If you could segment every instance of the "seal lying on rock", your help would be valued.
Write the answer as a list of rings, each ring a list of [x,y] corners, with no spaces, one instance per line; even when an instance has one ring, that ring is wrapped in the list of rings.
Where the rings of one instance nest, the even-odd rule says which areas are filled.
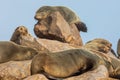
[[[63,52],[51,53],[45,53],[36,55],[33,59],[31,65],[31,74],[43,73],[44,74],[49,78],[52,76],[52,78],[65,78],[73,75],[77,72],[82,73],[87,71],[96,69],[99,65],[104,65],[108,70],[110,78],[111,77],[115,78],[120,79],[120,61],[114,58],[110,57],[109,56],[110,60],[110,61],[105,58],[104,57],[106,56],[102,56],[98,54],[96,54],[93,52],[89,51],[85,49],[70,49],[72,50],[61,51]]]
[[[72,50],[61,51],[63,52],[51,53],[45,53],[36,55],[33,59],[31,65],[31,74],[44,73],[46,74],[44,75],[48,75],[56,78],[63,78],[68,77],[74,74],[79,71],[81,72],[79,73],[82,73],[91,69],[94,69],[100,65],[100,64],[107,65],[101,57],[97,56],[97,55],[85,50],[81,49],[70,49]]]
[[[0,63],[7,62],[7,61],[16,60],[16,61],[19,60],[17,61],[25,60],[29,60],[33,58],[38,52],[32,48],[19,45],[15,44],[14,42],[8,41],[0,41]]]
[[[110,42],[107,40],[101,38],[97,38],[95,39],[94,39],[90,41],[89,41],[83,46],[86,48],[92,51],[96,51],[101,52],[104,54],[109,54],[107,55],[117,57],[116,54],[112,48],[112,46],[111,42]]]
[[[108,41],[104,39],[100,38],[95,38],[97,39],[94,39],[90,41],[88,41],[85,45],[85,47],[89,49],[89,48],[94,50],[99,51],[105,53],[107,53],[111,50],[112,44]]]
[[[27,39],[33,40],[32,36],[28,33],[28,29],[24,26],[19,26],[15,29],[14,33],[13,33],[11,38],[10,41],[12,41],[18,44],[21,44],[20,39],[25,36],[27,37]]]
[[[119,68],[120,64],[120,60],[118,59],[117,58],[115,53],[111,47],[112,47],[112,44],[108,41],[104,39],[98,38],[93,40],[92,40],[88,42],[84,45],[84,48],[86,48],[91,51],[95,54],[103,58],[104,58],[105,62],[110,64],[108,65],[107,66],[109,72],[109,76],[115,78],[120,79],[120,66]]]
[[[66,7],[60,6],[44,6],[40,8],[39,8],[36,13],[35,18],[35,19],[40,21],[46,19],[47,17],[49,21],[48,22],[49,24],[51,20],[50,15],[54,12],[59,11],[60,13],[69,24],[75,24],[77,27],[79,31],[87,32],[87,28],[85,24],[82,22],[81,22],[79,18],[73,11]]]

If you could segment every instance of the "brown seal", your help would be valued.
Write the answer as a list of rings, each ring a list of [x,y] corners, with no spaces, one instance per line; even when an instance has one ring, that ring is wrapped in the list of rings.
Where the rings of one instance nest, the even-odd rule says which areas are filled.
[[[24,46],[18,45],[13,42],[9,41],[0,41],[0,63],[1,63],[13,60],[19,61],[24,60],[29,60],[33,58],[38,52],[32,48]]]
[[[14,42],[16,42],[14,43],[20,44],[20,39],[25,36],[29,38],[28,39],[30,38],[30,40],[32,36],[29,34],[27,28],[24,26],[20,26],[18,27],[17,27],[12,35],[11,39],[9,40]]]
[[[88,48],[89,49],[95,50],[100,52],[107,53],[111,50],[112,44],[107,40],[101,38],[98,38],[94,39],[90,41],[87,42],[84,47]]]
[[[94,68],[98,67],[98,65],[102,64],[106,64],[103,59],[95,54],[92,53],[86,50],[82,49],[70,49],[72,50],[68,50],[54,53],[45,53],[36,55],[33,59],[31,65],[31,74],[44,73],[46,76],[47,74],[47,77],[51,76],[55,78],[63,78],[68,77],[75,74],[75,73],[79,71],[81,73],[82,73],[91,69],[96,69]]]

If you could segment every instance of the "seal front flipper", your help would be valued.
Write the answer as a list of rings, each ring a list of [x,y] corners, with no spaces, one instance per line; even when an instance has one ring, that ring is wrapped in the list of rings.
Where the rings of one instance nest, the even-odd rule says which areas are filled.
[[[120,58],[120,40],[119,38],[117,46],[117,50],[118,58]]]
[[[79,22],[75,23],[76,26],[79,31],[87,32],[87,28],[85,23],[81,22]]]

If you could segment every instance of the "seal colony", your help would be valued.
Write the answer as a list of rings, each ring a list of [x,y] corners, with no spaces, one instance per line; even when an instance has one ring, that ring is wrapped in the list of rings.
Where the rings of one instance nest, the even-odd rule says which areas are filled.
[[[0,41],[0,63],[1,63],[13,60],[19,61],[23,60],[27,60],[32,59],[31,68],[31,72],[32,76],[34,74],[40,73],[44,74],[47,78],[58,79],[66,78],[77,74],[81,74],[91,70],[91,71],[96,69],[100,67],[98,66],[105,66],[108,70],[109,76],[112,77],[120,79],[120,60],[116,59],[118,58],[113,58],[109,56],[106,54],[112,50],[111,48],[112,44],[108,41],[103,39],[95,39],[88,42],[83,47],[83,48],[78,49],[74,49],[58,52],[53,52],[55,53],[49,52],[40,52],[38,49],[37,51],[33,48],[20,45],[17,45],[21,43],[19,41],[21,36],[31,36],[28,33],[27,29],[23,26],[21,26],[16,29],[11,39],[10,39],[11,41]],[[60,13],[69,24],[75,24],[78,30],[80,31],[87,32],[87,30],[86,26],[73,11],[68,8],[61,6],[43,6],[36,12],[35,19],[40,21],[37,23],[40,24],[40,22],[44,22],[45,20],[49,25],[50,23],[51,17],[50,15],[54,12],[59,11]],[[120,55],[120,39],[118,42],[118,51],[117,51]],[[37,42],[36,44],[32,43],[36,46]],[[29,39],[34,39],[32,38],[31,38]],[[12,40],[14,42],[11,42]],[[16,43],[18,44],[15,44]]]
[[[92,44],[87,45],[89,44],[87,43],[84,48],[78,49],[73,49],[59,52],[53,53],[44,53],[36,55],[33,59],[31,65],[31,74],[43,73],[46,77],[51,78],[60,79],[69,77],[76,74],[76,73],[79,74],[83,73],[87,71],[96,69],[98,66],[103,65],[108,69],[109,75],[111,77],[116,78],[120,78],[120,61],[107,55],[107,51],[108,53],[111,49],[111,43],[104,39],[96,39],[89,42],[89,43],[93,43],[93,46]],[[90,46],[89,45],[92,45],[93,47],[97,47],[95,49]],[[98,43],[98,45],[94,44],[95,43],[93,42]],[[101,44],[103,44],[99,46],[99,44]],[[106,53],[103,52],[105,51]],[[102,49],[99,49],[100,48]]]
[[[68,23],[69,24],[75,24],[76,25],[78,30],[80,31],[87,32],[87,28],[85,24],[82,22],[81,21],[79,17],[70,9],[66,7],[62,6],[42,6],[44,7],[40,7],[37,11],[34,18],[37,20],[41,21],[47,19],[48,19],[48,22],[49,24],[51,20],[50,15],[55,12],[57,11],[60,12],[60,13]]]

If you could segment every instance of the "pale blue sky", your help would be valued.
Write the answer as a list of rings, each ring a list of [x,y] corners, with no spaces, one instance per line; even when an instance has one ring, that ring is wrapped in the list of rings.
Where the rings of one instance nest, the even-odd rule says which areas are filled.
[[[86,24],[88,28],[88,32],[86,33],[81,32],[81,36],[83,40],[84,43],[90,40],[97,38],[103,38],[109,40],[113,45],[113,49],[116,51],[117,42],[120,37],[120,0],[1,0],[0,3],[0,24],[0,40],[8,40],[10,39],[13,32],[17,26],[23,25],[27,27],[32,35],[35,36],[33,30],[34,25],[36,22],[34,19],[34,17],[36,10],[40,7],[44,5],[61,6],[65,6],[70,8],[78,14],[78,15],[85,24],[86,22]]]

